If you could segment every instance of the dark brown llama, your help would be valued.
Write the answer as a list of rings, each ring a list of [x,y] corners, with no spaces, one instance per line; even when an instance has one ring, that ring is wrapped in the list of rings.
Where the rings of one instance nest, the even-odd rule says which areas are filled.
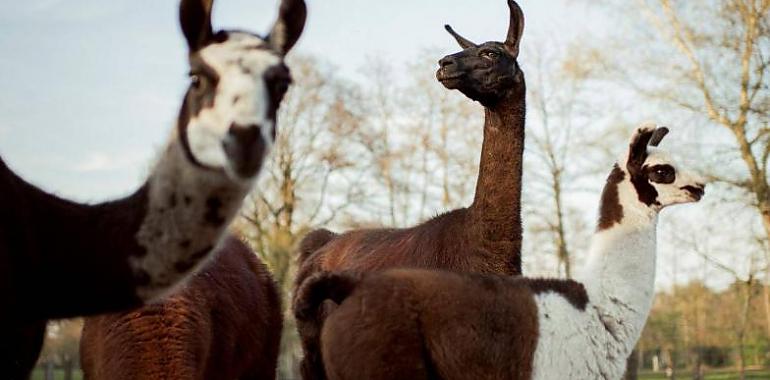
[[[44,192],[20,178],[0,160],[0,375],[5,379],[26,379],[36,360],[43,340],[47,320],[123,310],[141,305],[160,296],[202,266],[222,237],[252,187],[274,138],[277,109],[291,80],[283,58],[300,36],[307,14],[303,0],[283,0],[278,21],[268,37],[263,38],[244,32],[213,32],[210,19],[211,0],[183,0],[180,9],[182,28],[188,44],[191,79],[171,138],[145,184],[130,197],[96,205],[77,204]]]
[[[520,206],[525,114],[525,80],[517,62],[524,23],[523,13],[515,1],[509,0],[510,16],[508,33],[505,42],[490,42],[475,44],[460,36],[447,25],[446,29],[457,41],[464,50],[441,59],[437,78],[447,89],[456,89],[485,107],[484,137],[474,202],[468,207],[451,211],[411,228],[397,229],[367,229],[350,231],[339,235],[323,229],[312,232],[301,241],[299,252],[299,269],[295,287],[299,287],[307,277],[319,271],[355,270],[362,271],[374,271],[399,266],[438,268],[472,272],[511,274],[521,274],[521,250],[522,230]],[[305,379],[324,378],[317,353],[319,324],[299,323],[298,327],[305,353],[301,370]]]
[[[626,367],[626,359],[639,338],[653,301],[656,252],[656,228],[659,211],[672,205],[699,201],[705,193],[701,178],[677,165],[667,152],[653,147],[666,135],[668,129],[646,124],[634,133],[627,153],[612,169],[602,195],[598,228],[593,237],[585,269],[578,281],[406,268],[392,269],[377,273],[319,273],[308,279],[297,292],[295,310],[297,318],[313,320],[328,299],[338,305],[328,316],[322,328],[320,344],[326,376],[333,380],[439,379],[448,380],[489,380],[620,379]]]
[[[86,318],[81,339],[81,363],[85,378],[90,380],[215,379],[229,380],[242,379],[275,379],[282,327],[282,309],[278,289],[266,267],[259,261],[253,252],[235,237],[229,237],[216,251],[212,261],[177,292],[161,303],[151,304],[137,310]]]

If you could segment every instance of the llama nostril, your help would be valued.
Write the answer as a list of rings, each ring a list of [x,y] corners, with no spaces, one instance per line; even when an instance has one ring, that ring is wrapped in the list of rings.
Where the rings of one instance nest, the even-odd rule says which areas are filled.
[[[445,57],[439,61],[439,64],[441,68],[445,68],[449,66],[453,65],[456,63],[454,58],[450,57]]]

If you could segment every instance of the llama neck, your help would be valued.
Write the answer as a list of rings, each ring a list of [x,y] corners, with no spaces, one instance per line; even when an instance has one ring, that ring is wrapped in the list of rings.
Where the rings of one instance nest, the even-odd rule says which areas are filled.
[[[234,182],[223,172],[200,168],[189,161],[178,139],[173,139],[154,169],[147,182],[147,212],[135,236],[137,243],[146,250],[145,254],[129,258],[135,274],[144,280],[136,292],[143,299],[152,299],[204,262],[209,253],[218,243],[251,187],[251,182]]]
[[[525,92],[523,81],[519,89],[497,105],[485,108],[484,138],[474,202],[470,207],[470,222],[474,230],[479,231],[483,241],[489,243],[491,247],[499,247],[499,255],[513,255],[514,262],[510,263],[513,268],[521,268],[520,254],[522,235],[521,210],[522,167],[525,132]]]
[[[639,337],[651,307],[654,293],[656,254],[656,237],[657,213],[649,209],[636,199],[633,185],[626,181],[616,184],[608,183],[607,187],[617,185],[620,196],[614,198],[622,207],[622,216],[617,222],[608,227],[600,227],[593,237],[587,263],[582,278],[592,304],[611,338],[619,342],[626,352],[619,360],[624,360],[631,351]]]
[[[0,214],[0,226],[6,234],[0,233],[0,250],[10,247],[15,270],[12,274],[19,280],[19,298],[10,301],[25,305],[30,314],[50,318],[65,318],[80,314],[99,313],[131,307],[156,297],[204,262],[212,248],[216,245],[239,208],[250,187],[250,183],[234,183],[223,173],[194,167],[186,158],[180,144],[174,139],[167,147],[145,184],[132,195],[118,200],[92,205],[74,203],[49,194],[26,182],[0,163],[0,190],[6,195],[0,203],[5,212]],[[41,286],[40,278],[52,286]]]

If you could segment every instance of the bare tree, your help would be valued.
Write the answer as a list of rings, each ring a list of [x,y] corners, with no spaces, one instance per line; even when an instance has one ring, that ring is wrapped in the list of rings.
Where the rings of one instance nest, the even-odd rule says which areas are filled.
[[[291,287],[294,268],[293,252],[296,243],[305,231],[313,227],[328,224],[353,204],[361,203],[361,175],[355,164],[357,160],[355,151],[345,148],[350,144],[348,136],[359,127],[360,120],[347,106],[349,98],[355,94],[355,87],[332,75],[333,70],[322,62],[306,57],[292,61],[292,71],[296,83],[283,102],[279,116],[280,127],[272,154],[264,167],[259,186],[245,207],[241,219],[236,227],[271,270],[275,279],[286,293]],[[287,317],[282,344],[282,355],[279,370],[284,378],[293,376],[300,352],[292,319]]]
[[[528,180],[525,206],[529,236],[537,243],[539,256],[543,252],[552,252],[557,259],[557,273],[572,279],[575,250],[584,249],[592,231],[587,222],[585,208],[569,203],[579,198],[581,182],[588,177],[598,182],[595,172],[583,166],[580,161],[598,144],[586,142],[585,131],[593,120],[590,104],[585,101],[587,81],[593,68],[591,63],[569,54],[559,56],[560,47],[559,43],[540,44],[527,54],[534,65],[528,66],[530,119],[527,126],[528,134],[526,175]],[[606,165],[602,170],[604,175],[608,169]]]

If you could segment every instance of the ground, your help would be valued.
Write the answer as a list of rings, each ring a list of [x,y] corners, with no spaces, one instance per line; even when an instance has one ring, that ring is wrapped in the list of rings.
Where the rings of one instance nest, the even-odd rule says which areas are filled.
[[[736,371],[728,370],[710,370],[706,372],[705,380],[735,380],[739,379],[738,373]],[[747,371],[745,379],[748,380],[766,380],[770,379],[770,371],[766,370],[755,370],[751,371]],[[639,375],[639,380],[663,380],[667,377],[662,373],[641,372]],[[683,371],[676,374],[676,379],[691,379],[692,377],[690,372]]]

